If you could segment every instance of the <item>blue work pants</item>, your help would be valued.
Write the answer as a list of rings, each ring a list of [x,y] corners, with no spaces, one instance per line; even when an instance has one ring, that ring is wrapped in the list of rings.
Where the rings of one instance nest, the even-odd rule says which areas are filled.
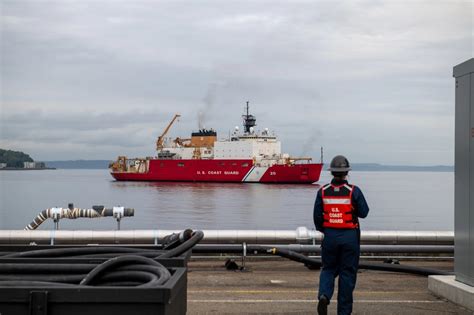
[[[360,230],[356,229],[340,229],[326,228],[324,232],[324,238],[322,244],[322,269],[320,275],[319,291],[318,298],[324,295],[330,300],[334,291],[334,282],[336,277],[339,276],[338,282],[337,313],[339,315],[351,314],[353,301],[353,291],[355,287],[360,253]]]

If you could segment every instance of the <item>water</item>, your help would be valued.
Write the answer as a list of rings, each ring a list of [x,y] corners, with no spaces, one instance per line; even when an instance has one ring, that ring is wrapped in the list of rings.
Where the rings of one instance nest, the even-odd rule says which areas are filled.
[[[44,170],[40,171],[0,171],[0,229],[23,229],[43,209],[55,206],[65,207],[72,201],[77,207],[88,208],[95,204],[102,204],[106,206],[120,205],[136,208],[135,217],[122,220],[122,229],[180,229],[188,227],[199,229],[294,229],[299,226],[314,227],[312,216],[314,200],[319,185],[275,185],[251,184],[181,183],[115,182],[106,170]],[[364,230],[454,230],[454,173],[434,172],[352,172],[349,181],[359,186],[366,196],[370,209],[368,218],[360,222]],[[113,218],[62,220],[59,226],[63,229],[115,229],[116,224]],[[54,226],[49,219],[39,229],[50,229]],[[325,183],[331,179],[325,171],[319,183]]]

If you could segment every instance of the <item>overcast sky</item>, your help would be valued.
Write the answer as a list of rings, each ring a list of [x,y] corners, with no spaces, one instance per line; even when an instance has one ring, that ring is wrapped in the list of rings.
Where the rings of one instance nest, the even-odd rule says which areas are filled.
[[[156,138],[176,112],[183,115],[169,135],[186,137],[198,127],[198,112],[204,112],[205,127],[217,129],[219,136],[226,137],[233,126],[240,125],[246,100],[250,100],[251,112],[256,115],[258,128],[275,130],[281,141],[283,150],[293,155],[311,155],[319,161],[319,147],[324,146],[326,163],[334,154],[344,154],[353,162],[375,162],[389,164],[430,165],[454,163],[454,83],[451,67],[473,56],[473,1],[283,1],[14,1],[0,0],[1,16],[1,77],[0,148],[25,151],[36,160],[84,159],[113,159],[118,155],[153,156]]]

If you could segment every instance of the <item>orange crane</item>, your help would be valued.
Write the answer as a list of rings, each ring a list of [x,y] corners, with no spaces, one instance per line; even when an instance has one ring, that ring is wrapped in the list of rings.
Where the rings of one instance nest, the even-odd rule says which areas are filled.
[[[158,151],[162,149],[163,147],[164,139],[169,130],[177,118],[181,117],[181,115],[177,114],[175,114],[175,115],[171,121],[160,136],[158,138],[156,142],[156,150]]]

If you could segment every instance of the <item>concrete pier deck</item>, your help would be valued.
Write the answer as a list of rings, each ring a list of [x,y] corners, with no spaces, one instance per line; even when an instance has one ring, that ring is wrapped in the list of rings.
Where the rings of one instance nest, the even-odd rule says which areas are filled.
[[[259,314],[315,314],[317,302],[316,298],[319,279],[319,270],[308,270],[303,264],[281,259],[263,259],[249,258],[246,262],[247,272],[227,271],[224,267],[224,260],[194,259],[189,263],[188,284],[188,314],[244,314],[248,313]],[[354,314],[473,314],[470,311],[433,295],[428,290],[428,281],[427,277],[406,274],[377,271],[359,270],[357,286],[355,292]],[[447,261],[401,261],[401,264],[449,270],[453,269],[453,260]],[[337,287],[330,305],[330,314],[336,314],[337,301]]]

